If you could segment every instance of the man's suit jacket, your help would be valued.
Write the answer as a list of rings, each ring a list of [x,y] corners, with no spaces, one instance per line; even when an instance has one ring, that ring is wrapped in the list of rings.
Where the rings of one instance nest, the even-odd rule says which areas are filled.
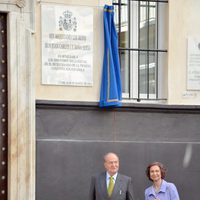
[[[133,193],[133,188],[131,178],[129,177],[118,173],[115,183],[112,195],[109,197],[107,192],[106,177],[106,172],[105,172],[95,176],[93,176],[91,180],[90,191],[89,196],[89,200],[134,200]]]

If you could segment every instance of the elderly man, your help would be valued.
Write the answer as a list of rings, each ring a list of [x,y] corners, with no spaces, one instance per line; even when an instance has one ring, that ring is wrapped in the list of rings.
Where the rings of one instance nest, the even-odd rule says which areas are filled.
[[[118,172],[119,168],[119,158],[115,153],[109,152],[111,153],[107,153],[104,157],[104,162],[105,172],[102,173],[96,176],[92,177],[91,182],[89,198],[89,200],[134,200],[133,193],[133,188],[131,178],[127,176],[123,175]]]

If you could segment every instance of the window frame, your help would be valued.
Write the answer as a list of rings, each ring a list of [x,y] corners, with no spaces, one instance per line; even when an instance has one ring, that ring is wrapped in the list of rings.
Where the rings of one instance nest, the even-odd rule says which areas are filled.
[[[128,59],[126,60],[127,64],[125,66],[127,71],[126,76],[122,76],[122,80],[124,77],[128,79],[126,85],[122,83],[128,92],[123,92],[123,101],[130,100],[136,101],[138,102],[142,101],[153,102],[166,101],[167,91],[166,83],[167,79],[167,48],[160,48],[160,44],[164,43],[160,37],[161,34],[165,33],[166,42],[165,46],[167,46],[167,42],[168,38],[167,35],[168,29],[166,19],[167,21],[168,8],[166,5],[164,13],[160,12],[160,7],[168,2],[168,0],[113,0],[113,5],[115,9],[115,14],[116,28],[118,32],[119,53],[120,61],[122,67],[122,54],[127,54]],[[141,14],[140,12],[141,4],[146,2],[149,16],[150,5],[154,2],[157,7],[156,18],[156,40],[155,48],[150,48],[148,44],[146,48],[140,48],[140,21]],[[142,94],[141,91],[141,85],[140,81],[141,77],[141,69],[140,56],[146,52],[147,62],[144,64],[147,64],[147,74],[148,74],[146,79],[147,85],[146,93]],[[127,21],[128,30],[127,37],[128,42],[126,47],[122,47],[122,22],[123,6],[127,6]],[[154,67],[155,80],[155,94],[150,94],[150,80],[149,78],[151,69],[152,71]],[[150,62],[150,55],[155,54],[155,62],[154,66]],[[148,15],[147,26],[149,32],[150,20]],[[162,16],[162,23],[164,20],[164,27],[159,21]],[[148,32],[147,42],[149,45],[149,34]],[[138,27],[134,27],[130,25],[134,23]],[[134,47],[134,43],[138,43],[138,47]],[[162,63],[163,67],[159,67]],[[121,66],[121,71],[121,73],[123,69]],[[138,4],[138,7],[134,6]],[[161,24],[163,26],[160,28]],[[164,31],[161,30],[164,29]]]

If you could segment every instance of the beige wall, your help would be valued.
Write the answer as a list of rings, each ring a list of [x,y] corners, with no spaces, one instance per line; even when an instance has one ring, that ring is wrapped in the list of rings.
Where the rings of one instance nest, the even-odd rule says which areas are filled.
[[[187,90],[187,39],[188,36],[198,37],[200,34],[200,13],[198,9],[200,8],[200,0],[169,0],[169,33],[168,56],[168,68],[166,71],[168,96],[167,104],[200,104],[200,91],[195,91]],[[103,56],[103,22],[102,9],[104,4],[110,4],[111,1],[98,1],[90,0],[86,1],[76,0],[73,1],[65,0],[55,1],[68,5],[80,5],[91,6],[94,10],[94,32],[93,37],[94,41],[93,68],[93,81],[94,83],[92,87],[82,87],[60,86],[41,85],[41,60],[40,27],[40,6],[43,1],[37,2],[36,9],[36,85],[36,99],[51,100],[76,101],[83,101],[96,102],[99,100],[100,84]],[[48,2],[56,2],[52,0],[48,0]]]
[[[41,85],[41,52],[40,35],[41,31],[40,29],[41,25],[40,20],[41,13],[40,12],[41,3],[37,3],[36,8],[37,6],[36,13],[37,11],[36,18],[36,30],[37,34],[36,45],[37,52],[36,57],[36,99],[51,100],[74,101],[87,101],[94,102],[98,101],[99,97],[100,89],[100,82],[102,66],[103,58],[103,8],[104,4],[109,4],[109,1],[101,1],[89,0],[85,1],[79,0],[75,0],[71,1],[67,0],[59,1],[47,1],[50,2],[63,3],[63,5],[75,5],[90,6],[94,9],[93,25],[94,23],[93,31],[94,29],[93,38],[93,87],[81,87],[63,86],[59,86]],[[44,0],[40,2],[45,2]]]
[[[200,0],[169,0],[169,36],[168,59],[168,100],[169,104],[195,104],[200,105],[200,91],[187,90],[187,80],[186,82],[187,74],[187,40],[188,36],[196,37],[200,37],[200,14],[199,10],[200,6]],[[184,97],[184,94],[188,94],[188,96]]]

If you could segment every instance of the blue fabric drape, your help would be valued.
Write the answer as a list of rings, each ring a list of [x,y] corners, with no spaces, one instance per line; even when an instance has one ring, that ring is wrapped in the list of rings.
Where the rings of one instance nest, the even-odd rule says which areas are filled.
[[[118,38],[117,33],[115,28],[114,17],[114,8],[113,6],[105,5],[104,8],[104,52],[103,67],[102,78],[100,96],[100,101],[99,106],[102,107],[117,106],[121,106],[122,94],[121,83],[120,70],[120,66],[118,50]]]

